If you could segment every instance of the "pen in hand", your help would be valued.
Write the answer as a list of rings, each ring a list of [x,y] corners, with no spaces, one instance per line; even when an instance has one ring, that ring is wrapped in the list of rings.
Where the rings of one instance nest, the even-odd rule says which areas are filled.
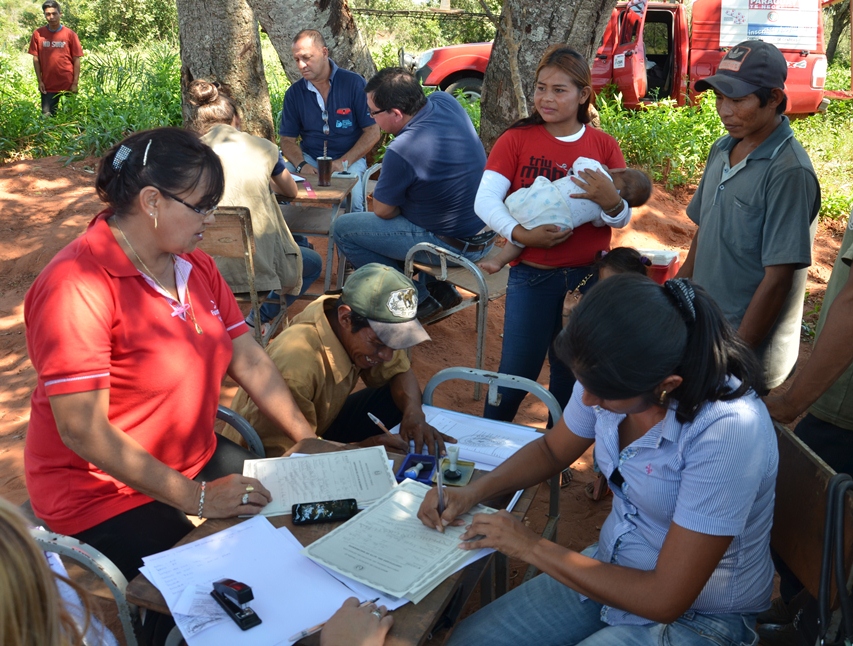
[[[297,641],[321,631],[326,622],[323,622],[310,628],[304,630],[291,636],[287,641],[293,642]],[[379,600],[379,597],[372,599],[363,601],[359,604],[359,608],[372,604]]]
[[[439,446],[437,441],[435,445],[436,465],[436,479],[438,499],[438,510],[439,516],[443,515],[445,508],[445,503],[443,487],[443,480],[441,467]]]

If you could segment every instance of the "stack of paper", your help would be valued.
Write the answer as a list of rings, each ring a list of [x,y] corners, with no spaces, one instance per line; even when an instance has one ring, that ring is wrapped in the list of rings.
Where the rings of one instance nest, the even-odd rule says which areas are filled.
[[[264,517],[256,517],[195,542],[144,558],[145,565],[140,571],[160,590],[184,637],[190,646],[232,646],[287,643],[287,637],[328,619],[353,592],[300,553],[301,546],[285,539]],[[255,599],[249,604],[264,623],[244,632],[232,621],[209,595],[213,582],[223,578],[231,578],[250,585]]]
[[[542,437],[542,433],[519,425],[498,421],[485,419],[430,406],[424,404],[423,409],[427,422],[441,432],[456,439],[460,450],[459,458],[463,460],[474,461],[477,469],[490,471],[501,464],[523,446]],[[390,431],[399,434],[399,425]]]
[[[423,525],[416,514],[430,486],[411,480],[406,480],[367,509],[304,549],[303,553],[318,563],[345,576],[393,597],[404,598],[417,603],[468,560],[472,553],[458,548],[465,526],[450,526],[442,533]],[[461,518],[467,525],[474,513],[494,513],[493,509],[479,505]],[[488,554],[492,550],[479,550],[479,557]]]
[[[355,498],[361,508],[366,507],[386,493],[397,484],[384,447],[378,446],[368,448],[295,457],[248,460],[244,462],[243,475],[256,478],[272,493],[272,502],[261,511],[264,516],[291,514],[293,504]]]

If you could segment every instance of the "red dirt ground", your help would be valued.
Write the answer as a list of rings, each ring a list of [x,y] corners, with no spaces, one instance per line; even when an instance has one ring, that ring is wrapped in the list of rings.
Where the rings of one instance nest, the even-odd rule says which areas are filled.
[[[0,494],[17,505],[28,499],[23,473],[23,450],[29,416],[29,399],[37,378],[27,355],[23,319],[23,301],[26,290],[53,255],[82,232],[91,218],[101,209],[93,188],[96,158],[66,165],[62,158],[52,158],[16,162],[0,166],[0,310]],[[685,189],[670,195],[657,186],[649,204],[637,210],[630,228],[615,232],[614,245],[680,250],[683,258],[695,228],[683,211],[693,192]],[[475,326],[474,307],[428,327],[433,340],[413,350],[413,366],[422,386],[439,369],[458,365],[473,366],[475,353]],[[558,532],[559,542],[577,550],[594,541],[610,506],[608,499],[594,504],[584,494],[584,484],[592,479],[591,456],[586,455],[574,465],[575,481],[561,492],[561,519]],[[812,312],[822,297],[844,231],[840,222],[821,225],[815,245],[815,262],[810,271],[805,312]],[[498,369],[504,304],[501,298],[490,305],[485,368]],[[472,400],[473,387],[440,388],[435,399],[438,405],[479,415],[483,404]],[[542,427],[547,416],[543,405],[526,402],[516,421]],[[529,515],[530,526],[542,528],[547,510],[547,493],[542,489]],[[226,405],[233,395],[234,386],[226,384],[221,398]],[[801,343],[801,362],[810,353],[809,343]],[[516,562],[511,568],[515,578],[523,571]],[[544,367],[539,381],[547,386],[547,371]],[[814,312],[805,318],[813,326],[817,317]],[[294,314],[303,307],[299,302],[291,310]],[[56,316],[70,318],[70,313],[55,312]],[[318,244],[319,253],[326,251]]]

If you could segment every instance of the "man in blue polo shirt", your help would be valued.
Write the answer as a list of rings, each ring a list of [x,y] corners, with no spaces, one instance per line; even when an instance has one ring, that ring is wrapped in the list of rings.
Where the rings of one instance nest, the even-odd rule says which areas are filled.
[[[365,80],[357,74],[339,68],[331,59],[323,36],[317,30],[307,29],[299,32],[293,40],[292,53],[303,78],[292,85],[285,94],[279,133],[281,151],[290,163],[289,170],[304,175],[317,175],[316,158],[322,156],[326,145],[328,154],[332,159],[332,172],[343,171],[343,162],[348,162],[348,171],[360,177],[366,168],[365,156],[378,141],[380,134],[379,128],[369,114],[364,95]],[[360,180],[352,192],[352,207],[354,211],[364,211]],[[301,135],[301,143],[296,142]]]
[[[475,263],[490,251],[495,235],[474,212],[474,201],[486,161],[484,149],[466,113],[452,95],[435,91],[426,98],[418,81],[406,70],[394,67],[381,70],[366,84],[367,102],[371,114],[381,128],[396,137],[387,147],[380,177],[373,193],[373,212],[343,215],[336,223],[333,236],[339,248],[356,268],[374,262],[390,266],[402,271],[404,258],[411,247],[422,242],[429,242],[458,253]],[[427,285],[418,281],[418,319],[426,319],[457,304],[462,298],[449,283],[436,281]],[[434,264],[435,256],[420,253],[416,260]]]

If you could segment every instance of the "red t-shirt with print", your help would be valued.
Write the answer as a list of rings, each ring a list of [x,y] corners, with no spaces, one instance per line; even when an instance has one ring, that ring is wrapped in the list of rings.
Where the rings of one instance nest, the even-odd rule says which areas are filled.
[[[73,58],[83,56],[82,48],[77,34],[63,24],[56,32],[51,32],[47,25],[35,30],[31,38],[28,53],[38,58],[46,92],[58,92],[70,90],[73,80]]]
[[[583,134],[576,142],[563,142],[550,134],[542,124],[506,130],[496,142],[488,158],[486,169],[497,172],[511,181],[509,194],[532,185],[537,176],[544,176],[553,181],[568,175],[576,158],[586,157],[600,162],[609,168],[624,168],[626,164],[617,142],[612,136],[587,125]],[[578,227],[566,241],[549,249],[526,247],[514,264],[523,260],[552,267],[577,267],[594,263],[596,251],[610,249],[611,228],[607,226],[597,227],[588,223]]]

